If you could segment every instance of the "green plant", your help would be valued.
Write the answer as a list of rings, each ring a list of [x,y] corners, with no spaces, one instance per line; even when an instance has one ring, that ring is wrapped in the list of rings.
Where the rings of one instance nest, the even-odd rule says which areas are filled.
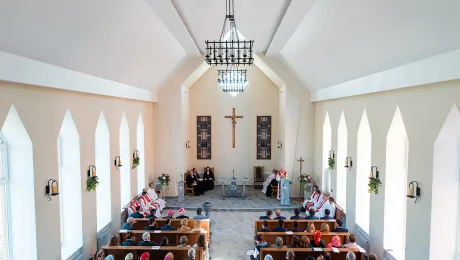
[[[377,195],[379,190],[379,188],[382,184],[380,180],[380,179],[375,178],[371,178],[369,179],[368,188],[369,186],[368,191],[369,193],[373,193],[372,192]]]
[[[137,157],[133,158],[133,164],[132,169],[136,169],[139,165],[140,161],[140,157]]]
[[[87,189],[85,189],[89,192],[94,191],[96,191],[96,189],[99,183],[98,177],[96,176],[92,177],[89,177],[87,180]]]
[[[330,170],[333,170],[335,166],[335,160],[332,158],[328,158],[328,165]]]

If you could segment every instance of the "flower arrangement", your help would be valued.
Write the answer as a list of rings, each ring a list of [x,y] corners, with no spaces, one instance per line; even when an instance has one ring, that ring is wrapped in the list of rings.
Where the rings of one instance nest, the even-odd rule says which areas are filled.
[[[371,178],[369,179],[368,188],[369,186],[368,191],[369,193],[373,193],[377,195],[379,191],[379,186],[383,185],[382,184],[381,180],[376,178]]]
[[[171,179],[170,178],[169,174],[164,173],[158,177],[158,181],[159,181],[161,186],[165,186],[163,185],[169,186],[169,183]]]
[[[301,174],[298,178],[298,181],[303,185],[307,183],[312,183],[312,178],[310,174],[306,174],[305,173]]]

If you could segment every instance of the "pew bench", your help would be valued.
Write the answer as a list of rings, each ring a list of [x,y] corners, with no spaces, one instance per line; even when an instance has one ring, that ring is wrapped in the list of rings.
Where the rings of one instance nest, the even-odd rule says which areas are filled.
[[[103,246],[102,249],[107,257],[110,253],[114,256],[115,260],[124,260],[126,255],[129,253],[133,253],[135,259],[139,259],[144,252],[148,252],[150,255],[150,259],[154,260],[158,259],[159,260],[163,260],[167,253],[171,252],[174,256],[174,259],[188,259],[188,252],[189,248],[178,247],[168,246],[162,246],[158,249],[152,249],[152,247],[148,246]],[[195,260],[204,260],[204,252],[203,248],[199,247],[195,248],[196,254]]]
[[[197,242],[200,234],[207,234],[204,232],[180,231],[156,231],[150,230],[146,231],[142,230],[132,230],[130,231],[135,239],[136,244],[143,240],[141,235],[145,232],[150,232],[150,240],[158,245],[160,244],[162,238],[165,237],[170,241],[168,245],[173,246],[177,246],[181,236],[186,236],[188,240],[188,244],[192,246]],[[118,231],[118,241],[119,245],[126,240],[126,236],[127,232],[125,231]]]
[[[134,230],[142,230],[145,228],[144,227],[148,226],[148,219],[146,218],[135,218],[136,222],[133,227]],[[200,221],[200,227],[207,231],[206,236],[207,240],[210,240],[210,220],[208,219],[203,219],[201,220]],[[166,225],[166,219],[160,218],[154,220],[158,229]],[[177,229],[181,227],[181,219],[171,219],[171,226]],[[187,226],[193,229],[196,221],[198,221],[194,219],[189,219]]]
[[[263,240],[267,242],[270,246],[274,244],[277,237],[281,237],[282,238],[285,245],[290,245],[293,236],[297,236],[299,239],[303,236],[307,236],[312,241],[314,237],[314,233],[308,232],[293,232],[293,234],[287,234],[284,232],[258,232],[257,234],[262,236]],[[345,244],[349,242],[348,241],[349,233],[337,232],[328,232],[326,233],[321,233],[321,239],[325,242],[326,246],[327,244],[332,242],[332,238],[336,235],[340,237],[341,244]]]
[[[310,248],[261,248],[260,259],[264,259],[267,254],[269,254],[275,259],[285,259],[287,251],[292,250],[295,255],[295,259],[305,259],[309,256],[314,256],[315,259],[323,252],[329,252],[331,255],[331,260],[346,260],[346,256],[349,250],[350,251],[354,252],[358,260],[364,260],[365,253],[361,253],[358,249],[352,248],[338,248],[339,253],[333,253],[332,249],[326,248],[321,252],[317,252]]]
[[[309,222],[313,222],[316,230],[320,229],[322,223],[326,223],[329,225],[330,229],[331,230],[335,229],[337,226],[336,220],[308,220],[302,219],[304,220],[284,220],[284,227],[288,229],[288,230],[292,230],[294,228],[293,226],[293,222],[296,221],[299,223],[299,229],[304,230],[306,229]],[[258,230],[262,229],[262,224],[265,220],[257,220],[255,221],[254,230],[254,234],[256,234]],[[271,231],[272,230],[278,226],[278,220],[267,220],[268,222],[268,227]]]

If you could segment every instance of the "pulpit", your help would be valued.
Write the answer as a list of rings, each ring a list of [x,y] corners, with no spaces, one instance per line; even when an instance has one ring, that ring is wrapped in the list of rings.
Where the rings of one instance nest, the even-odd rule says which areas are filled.
[[[264,179],[263,173],[264,171],[264,166],[254,166],[254,182],[253,187],[255,188],[259,188],[263,187]]]
[[[286,206],[290,206],[290,197],[291,185],[293,183],[285,178],[282,178],[280,184],[280,205]]]

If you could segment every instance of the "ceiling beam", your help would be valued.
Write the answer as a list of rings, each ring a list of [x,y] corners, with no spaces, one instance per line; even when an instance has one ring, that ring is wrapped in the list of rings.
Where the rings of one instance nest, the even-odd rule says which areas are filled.
[[[291,0],[283,17],[281,17],[281,22],[278,27],[269,45],[268,49],[266,53],[267,56],[278,56],[299,25],[314,5],[315,0]]]
[[[187,55],[196,57],[201,55],[201,54],[195,40],[184,22],[171,1],[172,0],[164,0],[160,1],[156,0],[146,0],[147,3],[160,19],[170,32],[176,39],[183,48]]]

